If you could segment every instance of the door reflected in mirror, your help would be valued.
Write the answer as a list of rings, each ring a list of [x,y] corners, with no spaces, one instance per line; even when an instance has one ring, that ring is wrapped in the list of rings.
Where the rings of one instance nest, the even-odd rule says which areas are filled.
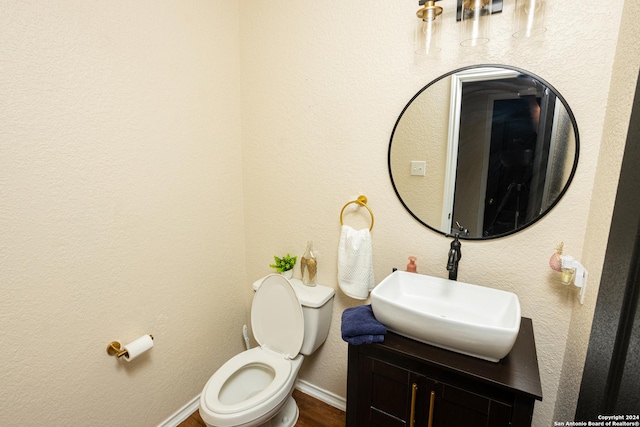
[[[453,71],[440,77],[423,88],[411,99],[400,115],[393,130],[388,153],[389,172],[393,186],[402,204],[419,222],[440,233],[450,234],[457,221],[470,231],[467,239],[487,239],[505,236],[521,230],[541,218],[558,202],[569,186],[577,167],[579,140],[575,118],[563,97],[549,84],[540,78],[523,70],[504,66],[473,66]],[[426,169],[414,170],[415,161],[426,163]]]

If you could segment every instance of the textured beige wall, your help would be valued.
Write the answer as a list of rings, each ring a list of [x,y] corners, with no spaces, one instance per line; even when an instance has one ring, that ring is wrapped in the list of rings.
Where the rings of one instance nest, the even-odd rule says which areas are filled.
[[[515,236],[491,241],[463,243],[459,279],[513,291],[519,295],[524,315],[533,318],[545,401],[536,404],[534,426],[550,426],[555,412],[568,334],[573,308],[591,313],[596,292],[587,292],[587,305],[579,308],[575,289],[560,286],[558,278],[548,267],[548,260],[558,242],[564,241],[566,252],[582,259],[591,199],[602,135],[622,3],[612,2],[603,10],[596,0],[547,2],[547,33],[542,41],[517,40],[511,37],[512,2],[505,2],[505,12],[493,19],[493,40],[484,48],[468,50],[457,45],[457,27],[453,24],[454,0],[444,0],[444,46],[439,58],[415,63],[412,44],[417,2],[356,0],[352,1],[295,2],[280,0],[258,0],[241,2],[243,108],[243,138],[246,198],[248,276],[257,277],[268,272],[267,264],[272,253],[303,252],[306,239],[312,239],[320,253],[319,282],[336,287],[337,246],[340,230],[338,215],[343,205],[359,193],[365,194],[377,219],[373,234],[376,281],[380,281],[394,267],[404,268],[408,255],[418,256],[418,271],[444,277],[449,240],[420,226],[402,207],[392,189],[387,175],[386,154],[391,130],[405,103],[425,84],[448,70],[471,64],[500,63],[525,68],[550,82],[567,100],[576,116],[581,138],[581,160],[571,189],[547,217]],[[360,303],[338,292],[330,337],[318,353],[305,360],[300,377],[341,396],[345,396],[347,347],[340,337],[340,316],[344,308]],[[608,215],[593,220],[588,227],[608,228]],[[357,226],[368,223],[364,212],[362,224],[352,214],[348,223]],[[589,281],[595,290],[599,278],[594,273]],[[602,260],[597,257],[589,262],[595,269]]]
[[[625,2],[616,49],[608,103],[604,124],[606,131],[603,136],[595,175],[596,179],[592,196],[585,240],[583,261],[590,270],[589,293],[592,297],[588,299],[584,307],[574,307],[568,339],[559,392],[562,397],[558,402],[555,419],[562,420],[571,419],[575,412],[582,371],[584,364],[595,306],[597,289],[602,271],[604,256],[608,240],[609,224],[615,200],[618,177],[625,145],[635,86],[640,66],[640,32],[637,27],[640,20],[640,3],[633,1]]]
[[[239,329],[245,321],[251,295],[249,283],[268,272],[272,255],[287,252],[302,254],[307,240],[312,238],[320,255],[319,282],[335,287],[340,208],[360,193],[366,194],[377,219],[373,233],[375,270],[378,282],[395,267],[403,268],[409,255],[417,255],[419,272],[444,277],[448,240],[418,225],[397,201],[387,175],[386,155],[390,133],[400,111],[417,90],[446,71],[469,64],[500,63],[525,68],[551,82],[571,104],[580,130],[582,152],[577,175],[566,197],[544,220],[516,236],[482,243],[464,242],[459,279],[514,291],[520,296],[524,315],[534,319],[545,401],[536,404],[534,426],[549,426],[557,406],[564,415],[575,405],[563,388],[566,381],[576,381],[582,363],[569,358],[566,338],[588,333],[588,326],[571,326],[571,316],[591,317],[603,254],[585,250],[601,244],[603,237],[588,237],[607,228],[613,197],[605,197],[599,214],[588,213],[594,187],[600,196],[615,187],[621,142],[601,142],[622,4],[613,1],[603,10],[595,0],[549,2],[546,38],[525,42],[510,38],[511,3],[493,22],[494,40],[486,47],[469,51],[458,46],[452,0],[444,0],[444,48],[439,58],[415,63],[412,50],[416,3],[403,1],[297,2],[278,0],[140,2],[2,2],[0,18],[0,148],[0,260],[3,295],[0,301],[0,401],[0,425],[71,424],[80,417],[88,425],[111,425],[113,413],[131,425],[155,425],[199,393],[212,371],[242,348]],[[305,361],[300,377],[342,397],[346,391],[346,344],[339,338],[342,309],[359,303],[338,292],[329,341]],[[585,307],[577,306],[575,290],[561,287],[546,262],[558,241],[564,240],[567,253],[584,259],[592,273]],[[157,336],[155,348],[135,363],[123,364],[107,356],[104,348],[113,338],[127,341],[149,331]],[[607,130],[626,125],[629,106],[622,102],[607,120]],[[368,226],[366,214],[348,213],[347,224]],[[632,90],[633,84],[623,81],[611,87],[617,94]],[[611,150],[610,163],[598,163],[599,151]]]
[[[52,425],[129,426],[155,426],[200,392],[206,380],[225,360],[242,349],[241,326],[246,320],[243,219],[238,22],[237,3],[225,1],[4,1],[0,2],[0,284],[0,426]],[[147,332],[156,336],[154,349],[128,364],[107,355],[105,350],[110,340],[130,341]]]

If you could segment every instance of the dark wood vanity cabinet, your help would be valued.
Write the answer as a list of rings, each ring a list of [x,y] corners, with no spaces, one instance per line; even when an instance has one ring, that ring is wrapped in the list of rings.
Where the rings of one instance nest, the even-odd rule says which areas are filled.
[[[433,347],[392,333],[386,334],[384,343],[357,346],[349,345],[347,405],[347,427],[375,426],[386,427],[404,426],[415,427],[500,427],[505,426],[522,427],[530,425],[535,400],[542,400],[542,394],[531,319],[523,318],[519,335],[511,352],[498,364]]]

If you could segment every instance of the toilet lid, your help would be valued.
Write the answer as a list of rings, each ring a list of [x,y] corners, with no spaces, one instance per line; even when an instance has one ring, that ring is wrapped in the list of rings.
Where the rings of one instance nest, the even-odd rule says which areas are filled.
[[[297,356],[301,348],[304,337],[304,322],[302,308],[300,303],[290,282],[283,276],[279,274],[272,274],[265,278],[254,296],[251,311],[251,323],[254,336],[257,342],[262,346],[282,354],[291,359]]]

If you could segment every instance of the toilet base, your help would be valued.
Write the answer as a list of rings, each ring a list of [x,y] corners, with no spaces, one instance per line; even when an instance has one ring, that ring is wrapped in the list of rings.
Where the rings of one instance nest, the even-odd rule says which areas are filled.
[[[285,404],[279,412],[271,419],[265,423],[256,427],[293,427],[297,421],[299,416],[299,410],[296,403],[294,399],[290,396]]]

